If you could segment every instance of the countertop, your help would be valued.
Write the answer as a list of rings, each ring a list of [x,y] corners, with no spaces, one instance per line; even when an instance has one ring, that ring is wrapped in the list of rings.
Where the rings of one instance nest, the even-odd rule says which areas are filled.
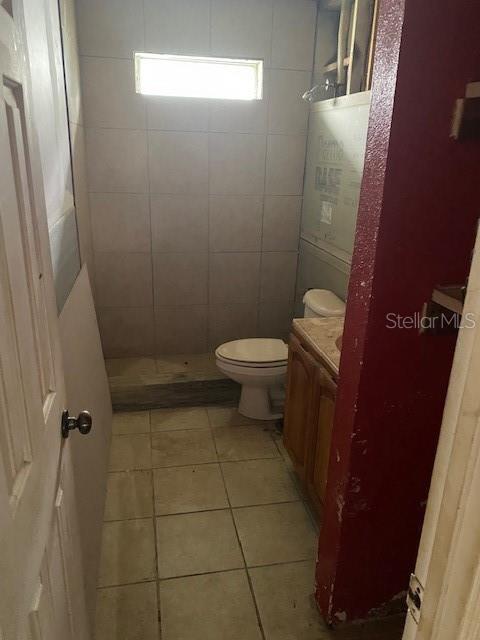
[[[331,370],[334,375],[338,378],[340,361],[340,351],[336,345],[336,341],[343,333],[344,317],[328,318],[317,318],[301,318],[293,320],[293,328],[296,334],[300,336],[305,343],[320,357]]]

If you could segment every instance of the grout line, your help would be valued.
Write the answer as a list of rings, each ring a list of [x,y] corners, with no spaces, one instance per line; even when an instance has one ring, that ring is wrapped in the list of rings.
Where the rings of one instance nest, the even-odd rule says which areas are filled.
[[[155,466],[151,469],[166,469],[187,467],[194,466],[200,466],[222,462],[240,462],[258,460],[278,460],[278,457],[272,457],[250,458],[245,458],[233,460],[219,460],[218,457],[215,459],[207,462],[195,463],[191,462],[187,464],[177,465],[173,465]]]
[[[139,435],[137,436],[144,435],[149,435],[151,431],[144,431],[140,432],[122,433],[112,433],[112,438],[115,437],[123,437],[134,436]]]
[[[305,563],[306,562],[310,562],[311,558],[305,558],[303,559],[286,561],[261,565],[254,565],[245,567],[237,567],[223,570],[209,571],[198,573],[186,574],[177,576],[173,576],[165,578],[159,578],[159,582],[165,582],[185,578],[216,574],[228,573],[245,570],[248,578],[248,572],[252,569],[258,569],[288,565]],[[117,586],[125,586],[123,585],[114,585]]]
[[[287,500],[276,502],[256,504],[235,506],[230,504],[222,507],[207,508],[194,510],[193,511],[175,512],[158,514],[154,515],[156,519],[177,516],[191,515],[215,512],[220,511],[235,510],[260,507],[273,506],[281,504],[294,504],[300,502],[304,502],[300,499],[296,500]],[[141,519],[146,519],[151,516],[140,518],[130,518],[124,520]],[[117,522],[118,520],[108,521],[106,522]]]
[[[232,507],[233,510],[237,510],[255,508],[260,508],[270,506],[282,505],[289,504],[293,504],[302,503],[304,502],[300,497],[296,500],[285,500],[277,502],[264,503],[258,504],[244,505]]]
[[[209,571],[197,573],[179,575],[165,578],[151,579],[129,582],[124,582],[116,584],[97,586],[96,589],[99,590],[145,584],[150,584],[156,582],[166,582],[174,580],[205,575],[228,573],[239,571],[246,570],[247,574],[250,570],[282,566],[287,565],[301,564],[306,562],[310,562],[313,558],[306,558],[297,560],[281,561],[273,563],[252,565],[245,568],[243,567],[239,567],[214,571]]]
[[[235,519],[226,482],[222,465],[219,465],[222,479],[223,480],[224,488],[227,498],[230,514],[236,537],[243,560],[245,573],[246,575],[254,606],[257,619],[257,623],[263,640],[266,640],[259,609],[250,575],[249,575],[247,562]],[[217,454],[218,459],[218,450],[216,441],[212,432],[212,436]]]
[[[227,130],[214,130],[208,131],[204,129],[181,129],[146,127],[145,128],[133,127],[100,126],[96,125],[77,125],[87,130],[142,132],[143,133],[154,132],[174,134],[202,134],[205,136],[215,135],[232,136],[237,136],[266,137],[270,136],[277,137],[298,137],[307,138],[308,131],[306,130],[299,132],[269,132],[265,131],[261,132],[244,131],[231,129]],[[236,194],[230,194],[220,193],[215,195],[231,196]],[[180,195],[184,196],[189,194],[176,192],[174,195]],[[240,193],[239,196],[244,195],[262,195],[260,194],[250,194]],[[129,192],[120,191],[119,193],[123,194]],[[285,194],[270,194],[268,195],[286,195]],[[298,193],[294,195],[302,195]]]
[[[104,525],[115,523],[124,522],[129,522],[141,520],[148,520],[153,518],[155,516],[150,515],[146,516],[138,516],[134,517],[118,518],[106,520],[102,521]]]
[[[243,571],[245,569],[241,566],[227,569],[213,571],[209,571],[198,573],[187,574],[176,576],[172,576],[165,578],[159,578],[159,582],[167,582],[180,579],[187,578],[202,576],[207,575],[211,575]]]
[[[152,579],[149,579],[137,581],[116,584],[106,585],[97,586],[96,589],[97,591],[102,590],[122,587],[139,585],[148,584],[152,584],[159,581],[154,578]]]
[[[294,193],[284,193],[280,194],[270,193],[266,194],[260,193],[244,194],[246,193],[231,193],[227,194],[217,193],[210,193],[210,197],[244,198],[259,198],[264,195],[271,196],[278,198],[303,198],[301,193],[296,192]],[[98,190],[90,189],[88,194],[99,195],[97,194],[126,196],[129,195],[148,196],[150,192],[144,191],[114,191],[106,189]],[[167,191],[154,192],[150,195],[163,196],[174,196],[182,198],[186,195]],[[206,192],[200,193],[195,192],[187,195],[193,198],[197,197],[199,198],[208,196]],[[272,250],[269,252],[297,252],[294,250]],[[172,252],[175,253],[188,253],[184,251]],[[196,251],[196,253],[204,253],[207,251]],[[227,253],[232,251],[220,251]],[[251,253],[256,253],[258,252],[247,251]],[[147,253],[145,252],[135,252],[138,253]],[[212,251],[214,254],[218,251]]]
[[[155,276],[154,255],[152,213],[152,194],[151,183],[150,160],[150,137],[148,128],[146,130],[146,163],[148,194],[148,208],[150,251],[151,290],[152,308],[153,331],[151,347],[155,357],[157,351],[156,347],[157,337],[156,314],[155,307]],[[147,106],[145,101],[144,108],[145,123],[147,128],[148,126],[148,120]],[[156,368],[156,360],[155,362],[155,370]]]
[[[159,580],[159,569],[158,541],[155,502],[155,485],[153,469],[153,460],[152,453],[153,449],[152,444],[152,434],[150,431],[150,445],[151,469],[149,470],[151,474],[152,509],[154,544],[155,567],[156,583],[156,595],[157,615],[159,638],[161,639],[162,635],[161,622],[160,597]],[[150,429],[151,427],[151,413],[149,410],[149,415]]]

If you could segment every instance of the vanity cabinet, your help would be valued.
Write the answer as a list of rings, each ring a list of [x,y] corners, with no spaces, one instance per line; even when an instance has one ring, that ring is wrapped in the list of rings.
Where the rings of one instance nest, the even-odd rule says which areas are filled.
[[[321,354],[305,343],[299,335],[291,334],[289,344],[288,376],[284,426],[284,443],[300,481],[317,515],[321,514],[325,497],[337,387],[336,377],[323,360]]]
[[[334,419],[337,384],[323,365],[317,362],[312,401],[312,423],[311,436],[306,452],[307,462],[306,489],[309,497],[317,513],[321,513],[325,499],[331,440]]]
[[[296,336],[292,334],[289,343],[288,376],[284,424],[284,444],[289,454],[297,474],[302,481],[306,483],[307,461],[307,445],[310,435],[312,418],[313,398],[317,368],[316,361],[302,345]]]

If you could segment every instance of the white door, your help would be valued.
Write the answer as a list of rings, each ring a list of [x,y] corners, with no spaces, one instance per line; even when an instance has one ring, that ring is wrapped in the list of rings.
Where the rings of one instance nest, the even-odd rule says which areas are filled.
[[[426,514],[415,572],[419,585],[420,611],[412,607],[408,617],[403,640],[477,640],[480,636],[480,381],[480,236],[479,232],[473,259],[463,317],[464,327],[460,331],[450,381]]]
[[[61,413],[65,406],[65,395],[42,182],[29,105],[29,85],[25,49],[22,42],[23,24],[21,1],[0,0],[0,521],[0,639],[5,640],[84,640],[88,638],[83,600],[82,567],[76,535],[75,501],[68,444],[62,442],[60,430]]]

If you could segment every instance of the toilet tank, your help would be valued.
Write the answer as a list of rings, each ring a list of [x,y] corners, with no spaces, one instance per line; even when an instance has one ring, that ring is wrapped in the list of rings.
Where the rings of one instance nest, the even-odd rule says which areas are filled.
[[[341,317],[345,315],[345,303],[337,296],[332,292],[328,290],[318,289],[312,289],[307,291],[303,298],[304,308],[304,317]]]

